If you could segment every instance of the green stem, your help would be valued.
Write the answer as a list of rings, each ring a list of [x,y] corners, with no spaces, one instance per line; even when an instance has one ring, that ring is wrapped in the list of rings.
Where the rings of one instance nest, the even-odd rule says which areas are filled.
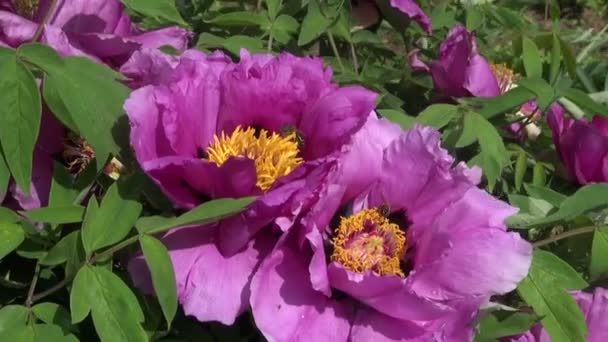
[[[40,38],[44,29],[44,27],[49,20],[55,9],[57,2],[57,0],[51,0],[50,4],[47,11],[38,26],[31,41],[34,42],[38,41]]]
[[[343,64],[339,53],[332,33],[328,29],[327,33],[328,39],[331,47],[339,65],[342,71],[344,71],[344,66]]]
[[[272,50],[273,37],[272,34],[269,34],[269,37],[267,45],[267,51],[269,52],[273,51]]]
[[[549,238],[535,242],[533,245],[536,248],[548,245],[557,241],[567,238],[579,235],[586,234],[594,232],[598,228],[595,226],[588,226],[579,228],[567,231]]]
[[[33,298],[35,289],[37,284],[40,272],[40,264],[36,263],[35,271],[30,285],[25,303],[25,304],[28,308],[32,306],[33,302],[32,298]]]
[[[120,250],[138,241],[140,235],[135,235],[108,249],[91,257],[88,262],[85,262],[77,268],[79,269],[88,264],[93,264],[100,260],[102,260]],[[50,288],[38,294],[34,295],[31,287],[32,295],[28,297],[28,301],[25,302],[30,304],[30,305],[58,291],[67,285],[72,281],[75,276],[77,272],[73,274],[67,275],[63,280]]]
[[[349,43],[350,47],[351,57],[352,59],[355,72],[357,75],[359,72],[359,67],[358,60],[355,47],[353,43],[351,42]]]

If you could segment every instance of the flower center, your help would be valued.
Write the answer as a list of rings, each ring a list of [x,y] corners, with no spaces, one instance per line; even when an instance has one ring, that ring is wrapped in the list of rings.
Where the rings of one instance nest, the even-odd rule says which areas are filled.
[[[89,164],[94,157],[95,159],[95,153],[91,145],[83,138],[71,133],[69,133],[64,145],[64,149],[62,154],[66,167],[71,174],[80,174]]]
[[[220,137],[216,135],[213,142],[207,151],[209,160],[220,166],[231,157],[245,157],[254,160],[257,177],[257,186],[264,191],[268,190],[277,179],[290,173],[298,166],[303,163],[303,159],[298,156],[299,152],[299,148],[297,134],[295,131],[283,136],[276,133],[270,133],[266,130],[262,129],[257,131],[253,128],[242,129],[239,125],[229,137],[223,131]]]
[[[516,86],[514,82],[520,77],[516,74],[511,69],[506,66],[506,64],[492,64],[491,67],[494,74],[497,79],[501,93],[504,93],[510,90]]]
[[[403,277],[404,273],[401,269],[401,261],[405,255],[407,246],[405,234],[396,223],[391,223],[377,208],[364,210],[347,218],[342,217],[333,242],[334,250],[330,260],[340,263],[348,269],[358,272],[372,271],[380,275],[397,275]]]
[[[39,4],[39,0],[16,0],[14,4],[16,12],[21,16],[30,19],[32,19],[37,9]]]

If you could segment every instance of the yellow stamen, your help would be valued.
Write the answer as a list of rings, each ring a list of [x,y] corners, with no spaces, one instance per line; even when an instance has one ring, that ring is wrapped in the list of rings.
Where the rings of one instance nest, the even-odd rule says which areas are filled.
[[[16,12],[21,16],[30,19],[32,19],[37,9],[39,4],[39,0],[16,0],[14,4]]]
[[[404,273],[401,269],[400,264],[405,254],[407,246],[405,234],[398,225],[389,221],[379,210],[374,208],[364,210],[347,218],[342,218],[333,241],[334,250],[331,259],[352,271],[359,272],[372,271],[380,275],[397,275],[403,277]]]
[[[515,87],[515,80],[519,79],[519,75],[514,73],[511,69],[506,66],[506,64],[491,64],[491,67],[494,74],[498,81],[501,93],[505,93]]]
[[[226,135],[223,131],[220,137],[216,135],[213,143],[208,149],[208,159],[216,164],[220,166],[231,157],[241,156],[254,160],[257,176],[257,186],[264,191],[268,190],[277,179],[290,173],[298,166],[303,163],[303,159],[299,157],[298,141],[296,132],[283,136],[276,133],[270,133],[266,130],[260,129],[256,137],[256,130],[253,128],[242,129],[239,125],[230,136]]]

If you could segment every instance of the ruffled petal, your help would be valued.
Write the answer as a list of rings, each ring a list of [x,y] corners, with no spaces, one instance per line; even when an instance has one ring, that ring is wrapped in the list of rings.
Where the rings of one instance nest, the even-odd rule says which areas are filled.
[[[346,301],[338,301],[330,299],[323,294],[312,289],[307,268],[306,255],[308,251],[299,251],[293,242],[288,240],[280,244],[264,261],[254,276],[251,285],[251,306],[256,325],[269,341],[347,341],[350,329],[350,322],[353,314],[351,304]]]
[[[409,321],[400,320],[383,314],[373,309],[362,306],[358,306],[356,315],[351,332],[351,339],[353,342],[374,341],[382,342],[405,341],[417,341],[430,340],[425,329]]]
[[[417,22],[429,35],[432,31],[430,19],[414,0],[391,0],[390,2],[391,6],[398,9]]]

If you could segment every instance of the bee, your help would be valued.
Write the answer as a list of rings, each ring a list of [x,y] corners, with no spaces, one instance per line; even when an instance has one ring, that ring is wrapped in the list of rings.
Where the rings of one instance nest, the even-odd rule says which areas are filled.
[[[296,141],[298,145],[299,150],[300,149],[304,148],[305,144],[304,136],[303,135],[294,125],[288,124],[284,126],[283,126],[280,131],[282,136],[287,136],[293,133],[295,133]]]
[[[391,209],[389,205],[389,204],[386,203],[381,205],[377,208],[381,215],[388,218],[391,214]]]

